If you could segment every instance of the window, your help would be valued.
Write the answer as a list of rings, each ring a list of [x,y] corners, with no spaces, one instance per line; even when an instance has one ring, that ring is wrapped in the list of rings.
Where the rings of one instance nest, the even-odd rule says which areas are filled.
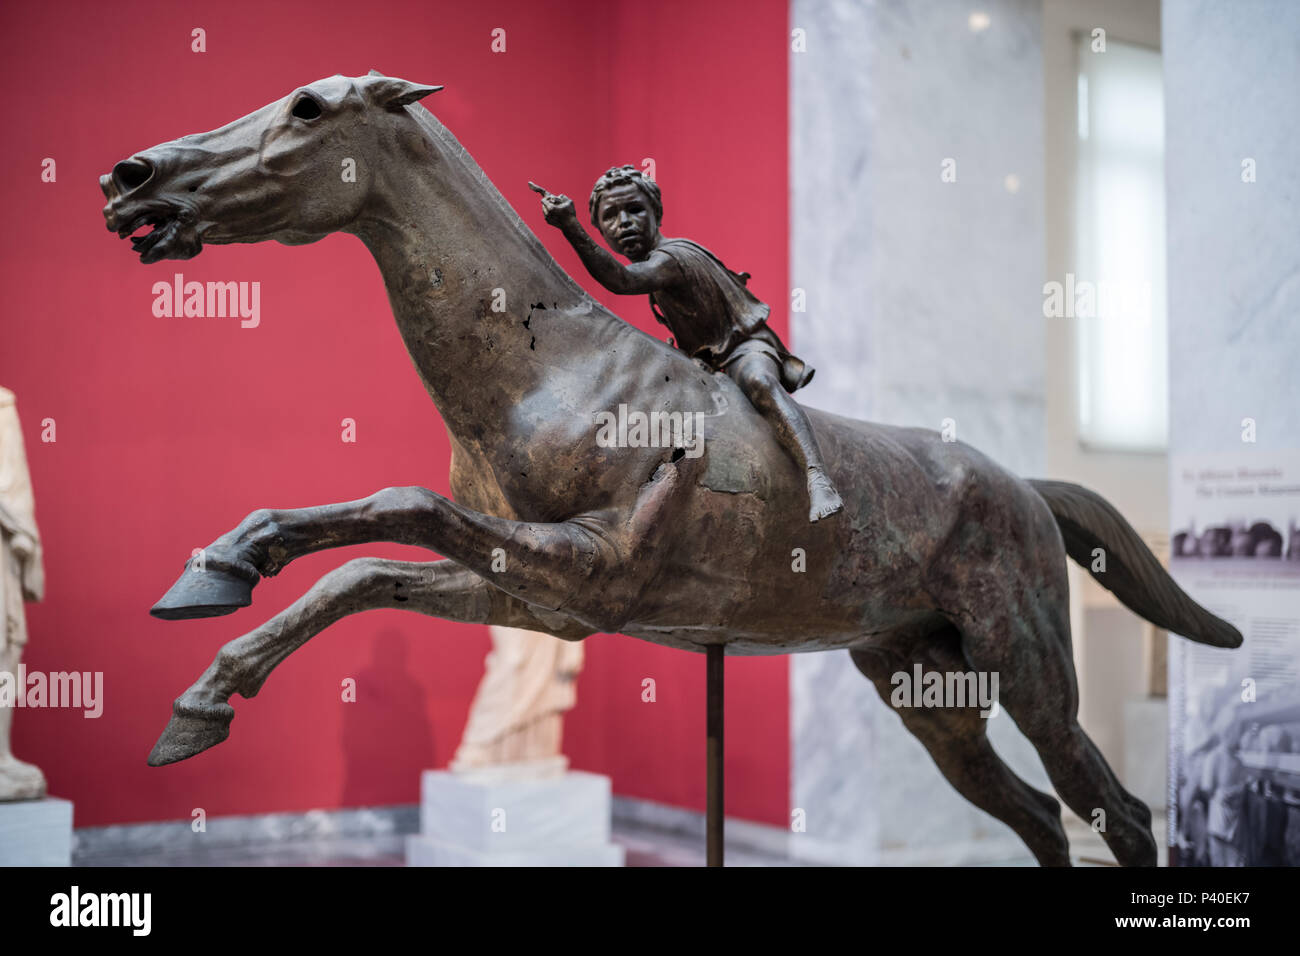
[[[1165,257],[1163,93],[1160,53],[1133,45],[1106,40],[1104,52],[1094,52],[1092,37],[1083,35],[1077,45],[1078,66],[1075,273],[1067,278],[1063,297],[1075,320],[1078,394],[1077,403],[1080,441],[1091,448],[1159,452],[1167,446],[1168,416]]]

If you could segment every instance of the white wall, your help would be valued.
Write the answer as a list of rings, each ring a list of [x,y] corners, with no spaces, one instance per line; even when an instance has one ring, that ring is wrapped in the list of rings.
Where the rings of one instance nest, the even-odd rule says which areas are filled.
[[[1171,453],[1242,450],[1242,418],[1256,418],[1258,449],[1300,449],[1300,183],[1300,4],[1290,0],[1183,0],[1167,5],[1163,27],[1166,95],[1168,263],[1170,327]],[[1244,158],[1255,159],[1257,182],[1240,181]]]

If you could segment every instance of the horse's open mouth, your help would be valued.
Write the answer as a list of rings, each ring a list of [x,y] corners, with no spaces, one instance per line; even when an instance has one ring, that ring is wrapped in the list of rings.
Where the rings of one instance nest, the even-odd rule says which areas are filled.
[[[165,259],[190,259],[201,251],[201,241],[186,219],[173,210],[140,213],[117,231],[120,238],[130,237],[134,251],[138,253],[142,263],[149,264]],[[152,227],[146,232],[138,232],[146,227]]]

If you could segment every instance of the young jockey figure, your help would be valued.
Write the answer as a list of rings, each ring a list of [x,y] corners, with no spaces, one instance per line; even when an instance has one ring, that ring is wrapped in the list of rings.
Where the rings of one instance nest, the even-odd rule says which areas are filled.
[[[746,288],[747,274],[734,274],[707,249],[687,239],[662,237],[659,228],[663,213],[658,185],[631,166],[612,167],[596,181],[589,202],[590,218],[611,248],[631,261],[625,266],[594,242],[578,221],[572,200],[529,182],[531,189],[541,194],[545,220],[562,231],[592,276],[611,292],[624,295],[649,293],[653,314],[672,331],[676,346],[713,370],[726,372],[774,429],[778,442],[805,472],[810,503],[810,523],[840,512],[844,504],[825,471],[820,450],[803,410],[789,394],[809,383],[815,371],[789,352],[766,321],[771,309]]]

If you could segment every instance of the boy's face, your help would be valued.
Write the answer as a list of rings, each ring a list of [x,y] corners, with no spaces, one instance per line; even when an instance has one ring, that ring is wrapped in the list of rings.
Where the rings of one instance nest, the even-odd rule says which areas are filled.
[[[611,187],[603,192],[597,206],[597,222],[603,236],[611,248],[633,261],[644,260],[654,247],[658,236],[658,222],[643,192],[635,185],[627,184]]]

